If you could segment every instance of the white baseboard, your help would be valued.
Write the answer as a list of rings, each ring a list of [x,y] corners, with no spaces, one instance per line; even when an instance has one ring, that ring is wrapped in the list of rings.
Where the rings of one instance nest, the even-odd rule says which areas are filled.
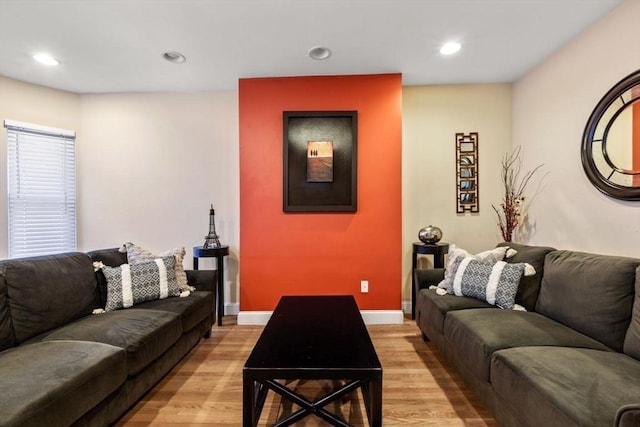
[[[361,315],[366,325],[379,324],[402,324],[404,320],[404,313],[400,310],[361,310]],[[238,313],[237,324],[240,325],[266,325],[273,311],[241,311]]]
[[[238,315],[239,313],[239,303],[235,303],[225,302],[224,307],[224,314],[227,315]]]
[[[409,300],[405,300],[407,301],[402,301],[402,309],[405,314],[411,314],[411,301]]]
[[[361,310],[361,314],[366,325],[379,324],[402,324],[404,321],[404,313],[400,310]]]
[[[237,319],[237,325],[266,325],[271,316],[272,311],[239,311]]]

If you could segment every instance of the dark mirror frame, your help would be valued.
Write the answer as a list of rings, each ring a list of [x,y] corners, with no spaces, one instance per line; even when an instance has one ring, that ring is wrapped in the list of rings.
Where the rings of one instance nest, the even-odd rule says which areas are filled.
[[[636,86],[640,85],[640,70],[637,70],[626,77],[609,90],[596,106],[588,120],[583,134],[581,150],[582,165],[588,178],[599,191],[611,197],[622,200],[640,200],[640,186],[624,186],[614,182],[610,178],[616,172],[620,173],[618,168],[611,164],[606,152],[606,137],[608,130],[615,120],[618,114],[613,115],[606,124],[606,130],[602,146],[604,159],[609,163],[613,170],[609,177],[603,175],[596,165],[593,154],[595,133],[605,113],[613,103],[622,101],[623,105],[621,110],[640,98],[632,98],[626,103],[621,96]],[[626,171],[623,173],[639,175],[640,171]]]

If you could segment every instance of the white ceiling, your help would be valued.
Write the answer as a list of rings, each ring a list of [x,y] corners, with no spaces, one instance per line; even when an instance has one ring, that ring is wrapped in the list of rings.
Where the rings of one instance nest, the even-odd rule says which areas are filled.
[[[0,75],[78,93],[138,92],[143,91],[203,91],[236,90],[238,78],[289,76],[389,73],[403,73],[403,85],[506,82],[515,81],[541,61],[619,4],[623,0],[0,0]],[[63,63],[55,68],[43,67],[32,60],[31,55],[40,51],[50,52]],[[438,52],[440,45],[447,40],[458,40],[464,47],[452,57],[442,57]],[[312,60],[305,54],[313,46],[328,46],[333,55],[326,61]],[[187,57],[187,63],[176,65],[161,58],[164,51],[178,51]]]

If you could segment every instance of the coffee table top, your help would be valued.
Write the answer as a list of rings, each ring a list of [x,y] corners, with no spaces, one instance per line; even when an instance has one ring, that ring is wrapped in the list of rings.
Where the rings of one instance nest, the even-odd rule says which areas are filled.
[[[256,370],[264,369],[273,372],[296,374],[300,378],[300,372],[318,370],[321,378],[326,378],[329,371],[361,370],[381,369],[380,363],[353,296],[286,296],[282,297],[245,364],[245,369]]]

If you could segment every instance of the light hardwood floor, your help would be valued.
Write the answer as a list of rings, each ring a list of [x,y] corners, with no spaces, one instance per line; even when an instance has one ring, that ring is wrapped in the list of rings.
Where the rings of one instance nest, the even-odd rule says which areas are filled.
[[[234,325],[235,317],[225,317],[222,327],[214,326],[211,338],[202,341],[158,384],[118,422],[118,426],[188,425],[240,426],[242,421],[242,368],[263,327]],[[424,342],[414,321],[406,320],[402,325],[371,325],[368,329],[383,368],[383,426],[497,426],[495,421],[479,401],[466,387],[452,368],[431,343]],[[331,407],[354,426],[367,425],[359,392],[353,393]],[[290,405],[269,393],[260,421],[260,426],[270,425],[283,414],[291,410]],[[316,395],[329,384],[315,381],[290,383],[308,397]],[[300,422],[296,426],[323,426],[328,424],[313,415]]]

